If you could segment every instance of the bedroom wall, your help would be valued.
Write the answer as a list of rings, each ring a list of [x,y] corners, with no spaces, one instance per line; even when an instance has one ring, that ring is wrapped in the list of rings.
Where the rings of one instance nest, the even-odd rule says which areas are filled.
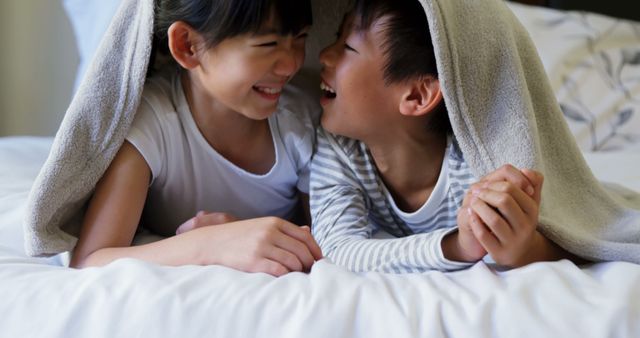
[[[0,127],[0,136],[19,135],[54,135],[71,98],[76,69],[79,61],[72,29],[64,11],[60,0],[0,0],[0,45],[2,49],[0,56]]]

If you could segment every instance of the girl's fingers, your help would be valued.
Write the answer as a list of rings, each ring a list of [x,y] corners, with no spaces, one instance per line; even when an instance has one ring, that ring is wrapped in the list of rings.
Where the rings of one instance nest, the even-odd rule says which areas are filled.
[[[288,222],[282,222],[280,227],[279,227],[281,231],[290,236],[304,243],[307,247],[315,260],[319,260],[323,258],[322,252],[319,246],[313,237],[310,231],[298,226]]]
[[[514,231],[511,227],[495,209],[486,204],[483,200],[478,199],[472,203],[471,208],[477,215],[482,223],[493,233],[502,246],[503,245],[508,242],[513,236]]]
[[[264,257],[270,260],[280,264],[284,266],[289,271],[304,271],[305,267],[300,260],[295,254],[288,251],[274,246],[270,246],[264,254]]]
[[[498,250],[502,247],[499,241],[496,237],[482,222],[476,213],[473,211],[469,217],[469,223],[472,232],[477,241],[481,244],[486,251],[490,253]]]
[[[283,233],[279,236],[275,236],[273,244],[279,249],[284,250],[294,255],[301,263],[304,269],[305,270],[309,270],[315,261],[314,257],[312,253],[305,243],[295,238]]]
[[[259,262],[258,262],[254,269],[253,269],[248,272],[260,272],[269,274],[273,276],[278,277],[282,276],[290,272],[285,266],[275,261],[268,259],[263,259]]]

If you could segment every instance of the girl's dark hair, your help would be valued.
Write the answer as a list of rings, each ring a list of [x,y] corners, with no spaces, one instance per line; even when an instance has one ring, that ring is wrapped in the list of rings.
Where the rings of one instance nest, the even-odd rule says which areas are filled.
[[[382,48],[386,57],[386,62],[384,68],[384,76],[387,84],[406,81],[430,75],[438,78],[438,72],[433,44],[425,11],[418,0],[356,0],[353,12],[355,16],[355,29],[359,31],[367,30],[378,20],[384,17],[386,21],[383,27],[383,31],[385,36]],[[445,105],[443,101],[431,119],[429,130],[450,133],[451,127]]]
[[[213,47],[225,39],[246,33],[257,32],[266,21],[273,18],[280,35],[296,34],[312,23],[312,16],[310,0],[155,0],[154,47],[159,52],[168,53],[168,42],[167,31],[174,22],[182,21],[188,24],[205,37],[206,47]]]

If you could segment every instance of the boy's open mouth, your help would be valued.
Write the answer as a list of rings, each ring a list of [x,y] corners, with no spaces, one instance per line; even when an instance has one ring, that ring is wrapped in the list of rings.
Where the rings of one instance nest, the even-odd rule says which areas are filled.
[[[333,99],[337,97],[335,90],[323,81],[322,81],[320,85],[320,88],[322,92],[322,95],[324,98]]]

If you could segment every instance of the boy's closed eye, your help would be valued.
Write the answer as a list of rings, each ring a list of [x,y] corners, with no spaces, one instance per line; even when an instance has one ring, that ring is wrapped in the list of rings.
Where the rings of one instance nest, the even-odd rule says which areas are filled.
[[[357,53],[358,53],[358,51],[352,47],[347,43],[345,41],[344,46],[344,47],[347,51],[351,51]]]

